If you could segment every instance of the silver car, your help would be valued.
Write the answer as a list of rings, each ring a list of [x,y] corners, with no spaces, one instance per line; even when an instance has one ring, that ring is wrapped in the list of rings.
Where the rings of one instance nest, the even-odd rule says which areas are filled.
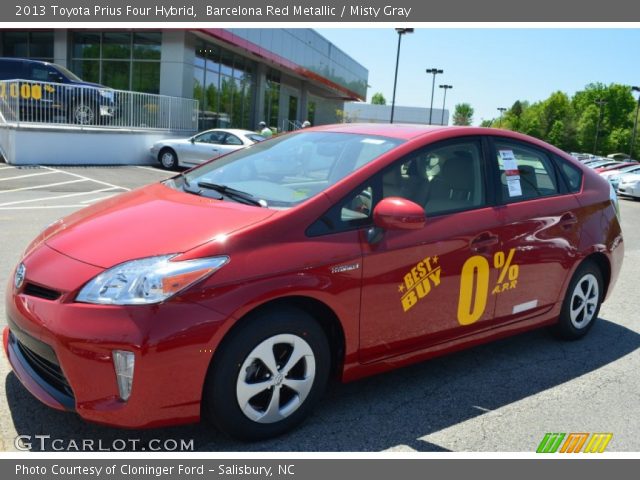
[[[263,136],[252,131],[239,129],[212,129],[197,134],[189,138],[175,139],[168,139],[157,142],[150,149],[151,155],[160,163],[163,168],[170,170],[180,166],[193,166],[218,157],[230,152],[253,144],[265,140]]]

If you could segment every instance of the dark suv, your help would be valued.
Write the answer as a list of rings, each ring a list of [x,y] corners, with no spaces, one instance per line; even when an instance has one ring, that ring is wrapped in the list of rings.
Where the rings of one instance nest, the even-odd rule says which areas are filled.
[[[65,122],[86,125],[103,124],[116,115],[116,108],[113,89],[97,84],[84,81],[62,66],[42,61],[13,58],[0,58],[0,99],[7,105],[19,105],[20,120],[43,122],[59,122],[61,117]]]

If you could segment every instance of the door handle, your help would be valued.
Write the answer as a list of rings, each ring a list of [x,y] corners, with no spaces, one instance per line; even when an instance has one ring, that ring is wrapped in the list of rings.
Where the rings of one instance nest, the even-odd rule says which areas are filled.
[[[567,212],[560,217],[559,223],[563,228],[568,230],[568,229],[572,228],[572,226],[578,223],[578,219],[576,215],[572,212]]]
[[[477,252],[481,251],[491,246],[495,245],[499,243],[499,236],[489,233],[483,233],[473,239],[470,244],[471,249]]]

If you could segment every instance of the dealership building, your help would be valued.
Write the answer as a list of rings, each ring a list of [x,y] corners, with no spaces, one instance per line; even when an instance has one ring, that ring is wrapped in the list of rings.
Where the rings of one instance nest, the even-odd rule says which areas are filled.
[[[85,81],[98,83],[117,89],[195,99],[199,101],[199,128],[228,127],[256,129],[260,120],[279,130],[293,130],[307,119],[313,124],[333,123],[339,120],[337,110],[343,110],[345,102],[366,100],[368,70],[312,29],[159,29],[101,30],[89,29],[13,30],[3,30],[0,35],[0,56],[46,60],[66,67]]]

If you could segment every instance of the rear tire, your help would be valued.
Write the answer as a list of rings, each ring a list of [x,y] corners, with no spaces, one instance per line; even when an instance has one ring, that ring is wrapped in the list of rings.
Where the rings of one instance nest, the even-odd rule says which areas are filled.
[[[289,306],[258,314],[230,333],[216,353],[205,384],[203,404],[203,413],[222,431],[233,437],[244,440],[259,440],[279,435],[298,425],[310,412],[320,398],[327,384],[331,360],[329,345],[325,333],[318,323],[305,312]]]
[[[603,298],[604,290],[604,284],[601,270],[593,261],[585,260],[578,268],[572,278],[567,290],[558,322],[553,328],[554,333],[560,338],[568,340],[576,340],[586,335],[596,321]]]

